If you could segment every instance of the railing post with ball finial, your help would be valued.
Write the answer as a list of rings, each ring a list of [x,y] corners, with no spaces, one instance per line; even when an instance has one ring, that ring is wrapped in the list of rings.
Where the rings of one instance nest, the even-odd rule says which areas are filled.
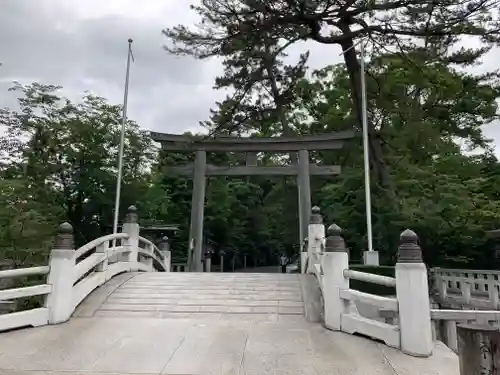
[[[311,265],[311,260],[315,258],[316,253],[320,253],[322,251],[321,247],[324,242],[325,238],[325,228],[323,223],[323,219],[320,208],[318,206],[314,206],[311,211],[311,214],[308,227],[308,248],[307,250],[308,266],[305,272],[309,272]]]
[[[138,217],[137,208],[132,205],[128,209],[123,226],[122,232],[129,234],[129,238],[124,241],[126,246],[128,247],[128,257],[127,261],[130,263],[131,271],[138,271],[138,266],[139,256],[138,254],[140,229],[138,221]]]
[[[159,245],[159,249],[163,255],[164,256],[165,272],[171,272],[171,255],[169,239],[166,235],[161,240],[160,244]]]
[[[342,314],[346,313],[348,308],[348,302],[340,297],[340,291],[349,289],[349,282],[348,278],[344,277],[344,270],[349,269],[348,260],[348,255],[344,240],[341,235],[342,231],[338,225],[332,224],[327,230],[327,237],[325,243],[325,251],[322,258],[323,264],[323,287],[324,309],[324,318],[326,328],[333,330],[341,330],[341,324]]]
[[[75,274],[75,254],[73,228],[69,223],[65,222],[59,226],[54,245],[50,255],[50,271],[47,279],[47,283],[52,286],[51,292],[47,297],[46,302],[46,306],[49,310],[49,324],[56,324],[66,322],[71,316],[75,306],[73,306],[73,286]]]
[[[419,240],[417,234],[411,230],[407,229],[400,234],[400,244],[398,250],[398,258],[396,266],[396,291],[399,309],[399,317],[401,350],[409,355],[426,357],[432,354],[433,346],[430,311],[430,307],[428,283],[427,270],[422,258],[422,252],[418,242]]]

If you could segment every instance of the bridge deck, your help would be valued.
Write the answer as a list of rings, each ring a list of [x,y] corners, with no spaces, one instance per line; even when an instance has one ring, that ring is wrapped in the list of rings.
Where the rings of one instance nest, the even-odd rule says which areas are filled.
[[[306,322],[297,310],[280,310],[278,307],[296,299],[297,278],[290,275],[244,275],[254,281],[247,280],[247,292],[243,293],[243,283],[236,287],[230,283],[230,275],[157,274],[123,275],[112,280],[85,301],[73,319],[64,324],[9,332],[0,335],[0,374],[11,375],[41,374],[45,375],[136,374],[264,375],[268,374],[291,375],[299,374],[308,375],[411,375],[458,375],[458,361],[455,355],[439,344],[433,357],[424,359],[409,357],[396,350],[368,339],[326,330],[320,325]],[[199,303],[191,306],[199,307],[208,302],[204,297],[223,295],[222,289],[216,289],[226,281],[226,297],[233,294],[236,305],[223,305],[215,301],[214,306],[244,306],[250,311],[222,310],[216,313],[208,311],[180,312],[177,316],[171,306],[180,306],[180,301],[194,301],[201,285],[206,284],[205,296],[198,299]],[[127,303],[126,298],[120,303],[116,303],[117,297],[134,294],[131,289],[142,289],[136,293],[144,299],[138,303]],[[255,301],[266,301],[275,308],[266,312],[254,308]],[[193,286],[193,294],[180,288],[185,282]],[[177,294],[167,286],[167,280],[172,288],[179,288]],[[262,284],[268,284],[269,291],[261,290]],[[148,304],[156,295],[156,304]],[[139,308],[129,306],[155,306]]]
[[[93,316],[107,317],[111,316],[116,317],[137,316],[163,318],[217,318],[230,319],[235,317],[239,319],[244,317],[254,320],[275,320],[284,315],[304,315],[300,284],[298,275],[286,274],[262,274],[258,275],[226,273],[222,274],[192,273],[148,273],[138,275],[129,279],[115,289],[101,305],[95,307],[89,311],[95,311]]]

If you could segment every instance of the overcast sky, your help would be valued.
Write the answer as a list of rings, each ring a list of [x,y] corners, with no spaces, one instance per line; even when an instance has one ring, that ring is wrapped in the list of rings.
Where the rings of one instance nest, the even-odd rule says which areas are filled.
[[[164,28],[180,23],[187,25],[195,23],[198,17],[189,9],[189,0],[0,0],[0,63],[0,107],[11,105],[16,101],[6,90],[15,79],[23,83],[37,82],[62,85],[68,97],[77,98],[86,90],[107,98],[111,103],[122,103],[128,37],[134,39],[133,47],[135,58],[131,74],[128,116],[145,128],[161,132],[180,133],[188,130],[199,131],[198,122],[206,119],[216,100],[221,100],[225,94],[212,90],[213,79],[220,71],[220,63],[215,60],[199,62],[187,57],[177,57],[170,55],[161,48],[167,42],[160,31]],[[311,42],[294,46],[295,54],[308,48],[311,52],[309,67],[316,68],[340,61],[338,46],[326,46]],[[498,50],[489,55],[485,62],[485,69],[497,68],[500,54]],[[488,136],[493,137],[500,143],[500,128],[491,126],[486,131]]]

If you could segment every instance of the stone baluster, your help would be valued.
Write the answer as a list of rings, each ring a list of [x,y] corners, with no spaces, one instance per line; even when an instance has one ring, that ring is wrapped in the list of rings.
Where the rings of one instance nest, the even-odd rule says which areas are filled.
[[[147,267],[147,272],[154,272],[155,270],[154,265],[154,261],[152,257],[154,254],[154,245],[150,244],[146,244],[145,248],[143,249],[151,256],[142,256],[138,253],[138,259],[141,263]]]
[[[301,269],[301,273],[306,273],[306,267],[308,256],[308,238],[307,236],[304,240],[303,244],[301,244],[300,261]]]
[[[470,281],[464,276],[460,282],[460,289],[463,301],[464,304],[469,305],[471,304],[471,288],[472,286]]]
[[[107,254],[109,250],[109,241],[106,241],[96,247],[96,253],[99,254],[103,254],[105,255],[105,259],[96,267],[96,271],[99,272],[106,272],[106,271],[108,267],[108,259]],[[108,280],[106,276],[106,274],[104,277],[106,281]]]
[[[224,250],[220,250],[219,255],[220,253],[220,272],[224,272],[224,257],[226,253]]]
[[[165,272],[171,272],[171,253],[169,239],[166,235],[161,240],[161,241],[159,245],[159,249],[163,255],[164,256]]]
[[[418,242],[418,237],[415,232],[408,229],[403,231],[400,237],[400,243],[398,251],[398,260],[396,266],[396,290],[399,307],[399,317],[401,341],[401,347],[402,351],[408,354],[416,356],[431,356],[433,348],[428,281],[426,267],[422,259],[422,252]]]
[[[439,267],[434,269],[434,274],[435,284],[438,291],[438,294],[440,302],[443,303],[447,299],[448,283],[443,277],[442,270],[441,272]]]
[[[66,322],[71,316],[74,310],[73,301],[73,285],[75,274],[75,255],[73,228],[67,221],[59,226],[54,245],[50,255],[50,271],[47,279],[47,283],[52,286],[52,291],[47,297],[46,302],[46,306],[49,310],[49,324],[56,324]]]
[[[491,304],[491,308],[495,310],[499,308],[499,295],[498,282],[499,281],[495,280],[495,275],[489,273],[488,278],[488,290],[489,300]]]
[[[213,250],[212,249],[208,249],[204,252],[205,262],[205,272],[211,272],[211,259],[213,254]]]
[[[139,257],[138,255],[140,228],[138,221],[138,216],[136,207],[132,205],[128,209],[123,226],[122,232],[129,234],[129,238],[124,241],[123,242],[128,249],[128,253],[125,253],[127,257],[126,259],[130,264],[130,271],[138,271],[138,265]]]
[[[325,252],[323,256],[323,283],[324,315],[325,325],[328,329],[335,330],[341,330],[341,324],[342,314],[347,313],[349,302],[340,298],[340,291],[344,289],[349,289],[349,280],[343,276],[344,270],[349,269],[348,260],[348,255],[344,240],[341,235],[341,228],[334,223],[327,229],[327,237],[325,243]]]
[[[308,250],[307,252],[308,264],[306,272],[310,271],[314,265],[313,264],[313,260],[317,259],[316,254],[322,252],[322,245],[324,241],[325,235],[325,227],[323,223],[323,219],[319,207],[316,206],[312,208],[309,222],[308,231]]]

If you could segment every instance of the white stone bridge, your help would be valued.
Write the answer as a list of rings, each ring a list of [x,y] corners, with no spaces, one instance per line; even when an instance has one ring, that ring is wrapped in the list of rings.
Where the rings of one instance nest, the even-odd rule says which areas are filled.
[[[433,316],[450,320],[442,311],[430,310],[429,301],[420,300],[427,291],[426,274],[410,231],[404,235],[395,279],[349,270],[345,248],[339,232],[332,225],[326,239],[324,226],[314,211],[309,230],[309,245],[303,255],[303,274],[202,273],[170,272],[170,251],[140,236],[136,211],[131,207],[121,233],[102,237],[74,250],[72,229],[69,224],[63,224],[56,239],[49,266],[1,271],[0,278],[48,274],[45,284],[0,291],[0,301],[40,295],[47,296],[44,307],[0,315],[0,370],[1,375],[142,374],[220,374],[391,375],[459,375],[459,357],[441,342],[432,340],[431,321]],[[390,298],[366,294],[349,288],[349,278],[396,287],[396,297]]]

